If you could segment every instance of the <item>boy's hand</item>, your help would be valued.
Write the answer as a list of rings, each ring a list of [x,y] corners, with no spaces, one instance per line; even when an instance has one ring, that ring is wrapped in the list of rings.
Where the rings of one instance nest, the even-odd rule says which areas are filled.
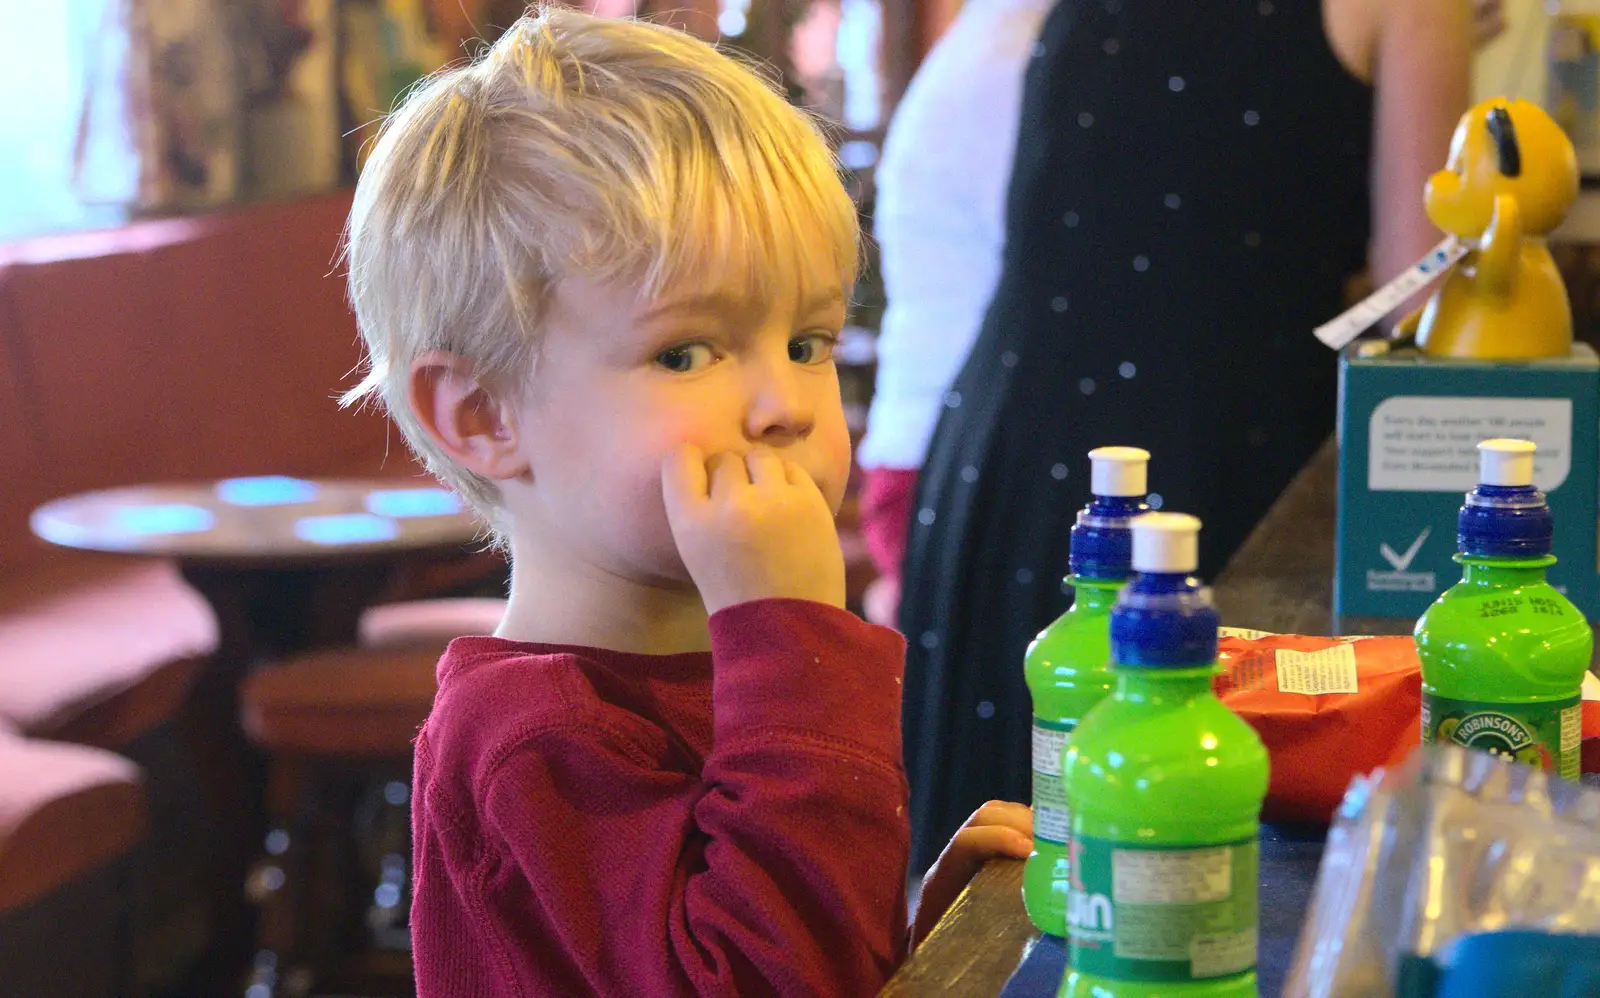
[[[945,848],[926,874],[913,921],[910,943],[912,950],[921,943],[972,878],[988,860],[1001,857],[1026,859],[1032,851],[1032,808],[1017,803],[990,801],[974,812]]]
[[[681,557],[710,614],[737,603],[766,598],[807,599],[843,608],[845,601],[845,574],[843,557],[831,510],[819,487],[800,466],[767,447],[757,447],[744,457],[724,452],[707,459],[698,448],[686,445],[664,459],[662,477],[665,509]]]

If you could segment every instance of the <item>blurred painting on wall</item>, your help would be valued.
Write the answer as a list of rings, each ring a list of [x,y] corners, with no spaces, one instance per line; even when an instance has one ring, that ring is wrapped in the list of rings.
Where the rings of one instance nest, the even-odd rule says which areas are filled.
[[[345,0],[340,11],[343,48],[341,75],[347,127],[348,155],[358,171],[382,120],[409,86],[461,55],[462,33],[473,29],[466,11],[447,21],[439,15],[439,8],[421,0]]]
[[[340,182],[340,114],[335,66],[337,46],[335,0],[232,0],[235,4],[236,34],[243,103],[243,157],[246,194],[259,197],[281,196],[328,189]]]
[[[92,34],[93,53],[85,62],[87,76],[73,156],[74,187],[85,202],[122,204],[138,215],[195,209],[228,202],[238,194],[240,183],[240,91],[226,0],[114,0],[105,6],[101,28]]]

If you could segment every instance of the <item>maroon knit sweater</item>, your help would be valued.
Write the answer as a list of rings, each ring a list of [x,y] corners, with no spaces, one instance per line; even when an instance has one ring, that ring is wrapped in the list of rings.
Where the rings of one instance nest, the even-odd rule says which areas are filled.
[[[711,618],[712,652],[659,656],[471,637],[453,642],[439,664],[439,693],[416,747],[413,936],[419,998],[488,998],[492,996],[851,996],[876,994],[901,959],[906,925],[907,790],[901,762],[900,711],[904,646],[898,634],[819,603],[768,599],[727,608]]]

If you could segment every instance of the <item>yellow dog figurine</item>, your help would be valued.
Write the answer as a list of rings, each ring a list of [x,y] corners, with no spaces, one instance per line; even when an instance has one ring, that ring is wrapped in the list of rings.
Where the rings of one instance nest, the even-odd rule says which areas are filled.
[[[1513,360],[1565,356],[1572,346],[1572,323],[1568,295],[1544,239],[1562,220],[1577,196],[1579,177],[1573,144],[1549,115],[1534,103],[1496,99],[1476,105],[1463,116],[1454,133],[1448,167],[1429,178],[1424,196],[1427,214],[1436,225],[1473,247],[1431,296],[1415,323],[1417,344],[1427,355],[1442,357]]]

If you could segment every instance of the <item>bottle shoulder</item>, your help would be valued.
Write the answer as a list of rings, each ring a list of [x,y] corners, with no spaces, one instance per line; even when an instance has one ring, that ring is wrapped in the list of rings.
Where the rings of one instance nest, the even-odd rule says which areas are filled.
[[[1488,681],[1499,688],[1522,679],[1540,688],[1528,691],[1530,695],[1560,691],[1543,689],[1546,685],[1563,689],[1580,683],[1593,651],[1593,632],[1585,616],[1572,602],[1548,583],[1498,587],[1461,582],[1444,592],[1419,619],[1414,635],[1426,683],[1454,686],[1453,678],[1476,686]],[[1461,696],[1461,690],[1451,690],[1447,695]]]
[[[1110,613],[1075,613],[1070,610],[1039,633],[1026,649],[1024,656],[1024,667],[1030,673],[1047,674],[1065,669],[1069,673],[1087,670],[1099,671],[1110,667]]]
[[[1083,818],[1085,828],[1109,833],[1114,827],[1123,830],[1112,837],[1121,837],[1133,828],[1157,838],[1184,838],[1208,826],[1254,825],[1268,789],[1270,766],[1267,752],[1251,730],[1219,740],[1210,750],[1197,739],[1183,746],[1168,734],[1163,744],[1141,744],[1131,740],[1122,744],[1070,740],[1064,759],[1064,787],[1076,821]]]

